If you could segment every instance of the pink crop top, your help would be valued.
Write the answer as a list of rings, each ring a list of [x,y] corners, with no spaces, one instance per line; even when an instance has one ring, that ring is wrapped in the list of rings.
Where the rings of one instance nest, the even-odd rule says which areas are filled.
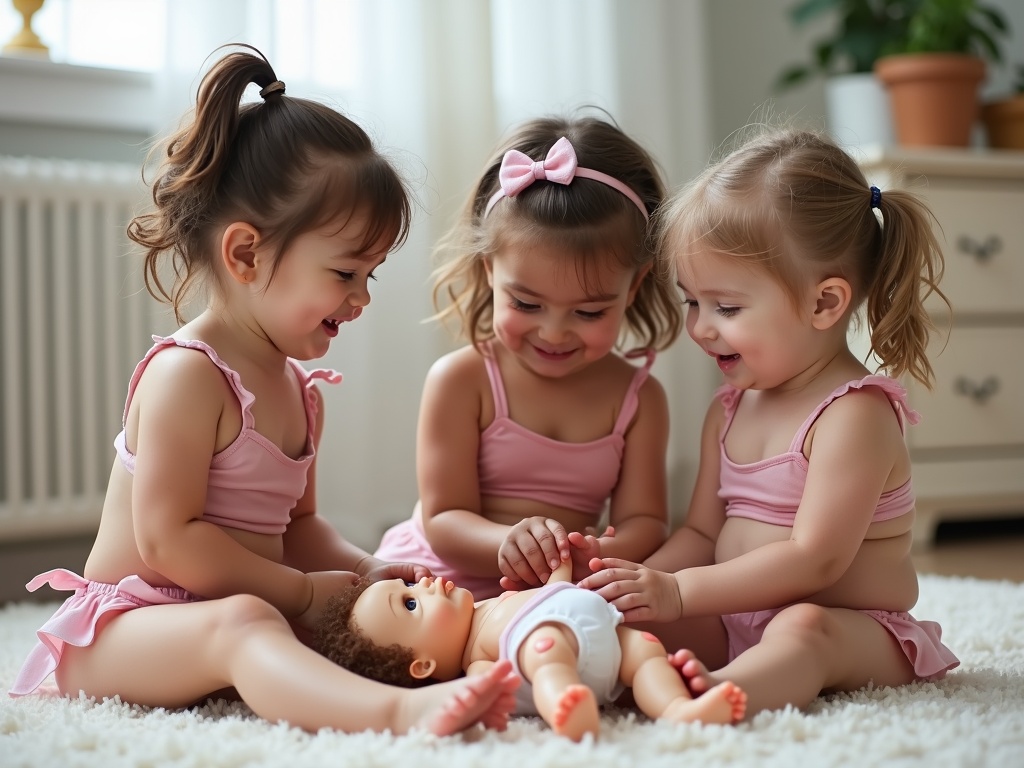
[[[715,396],[721,398],[725,411],[726,422],[720,438],[721,480],[719,495],[726,503],[726,516],[746,518],[776,525],[792,527],[803,493],[809,463],[802,452],[807,431],[828,405],[851,390],[871,386],[880,387],[889,398],[900,424],[901,431],[905,430],[905,420],[912,424],[919,422],[919,414],[910,408],[906,399],[906,390],[896,381],[886,376],[870,375],[860,380],[848,382],[834,390],[807,418],[799,429],[786,453],[750,464],[736,464],[726,455],[725,440],[743,392],[728,385],[719,388]],[[872,518],[873,522],[891,519],[911,511],[915,503],[911,479],[901,486],[882,494]]]
[[[561,442],[531,431],[511,419],[499,366],[493,356],[485,353],[484,358],[495,406],[495,418],[480,435],[478,470],[481,495],[527,499],[599,516],[618,481],[625,444],[624,433],[638,407],[638,390],[647,378],[655,355],[647,351],[645,364],[637,370],[628,388],[612,433],[587,443]]]
[[[293,460],[254,428],[254,418],[251,411],[255,397],[243,387],[239,375],[227,366],[210,346],[200,341],[153,336],[155,344],[138,364],[131,378],[122,423],[126,421],[129,407],[139,380],[152,357],[167,347],[176,346],[202,351],[221,370],[238,399],[242,412],[242,427],[237,437],[227,448],[213,456],[210,467],[205,510],[201,519],[221,526],[264,534],[280,534],[285,531],[292,509],[305,490],[308,467],[315,454],[313,443],[316,403],[312,390],[314,380],[319,379],[331,383],[340,383],[341,375],[334,370],[316,369],[308,372],[295,360],[289,360],[304,390],[307,425],[307,450],[300,458]],[[129,473],[134,474],[136,457],[126,448],[124,428],[115,438],[114,445],[121,463]]]

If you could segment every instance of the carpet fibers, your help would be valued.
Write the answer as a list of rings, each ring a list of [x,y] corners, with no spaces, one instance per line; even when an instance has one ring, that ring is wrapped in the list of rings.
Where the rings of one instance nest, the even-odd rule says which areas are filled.
[[[604,715],[601,739],[575,744],[555,736],[536,718],[516,718],[506,733],[472,731],[455,737],[439,738],[420,733],[399,737],[374,733],[346,734],[325,730],[315,735],[258,719],[242,704],[217,701],[189,711],[155,710],[121,704],[117,699],[100,702],[40,695],[14,700],[0,695],[0,764],[8,768],[59,766],[67,768],[284,766],[294,768],[321,766],[406,766],[418,768],[515,765],[527,768],[598,768],[684,766],[882,766],[896,768],[907,766],[1024,766],[1024,584],[933,576],[922,576],[920,601],[913,614],[942,623],[945,641],[963,663],[940,683],[918,683],[899,689],[871,689],[819,699],[806,711],[766,712],[740,727],[658,724],[627,710],[610,710]],[[33,641],[33,632],[57,606],[19,603],[0,608],[0,686],[6,691]]]

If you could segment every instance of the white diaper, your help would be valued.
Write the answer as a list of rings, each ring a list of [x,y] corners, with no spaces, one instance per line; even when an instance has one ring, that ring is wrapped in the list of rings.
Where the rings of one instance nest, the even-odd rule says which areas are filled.
[[[499,644],[501,657],[510,659],[516,673],[522,676],[518,663],[518,651],[523,642],[538,626],[548,623],[558,623],[570,629],[574,634],[579,647],[577,669],[582,682],[593,691],[599,704],[611,703],[621,694],[623,687],[619,679],[621,652],[616,628],[623,620],[622,614],[598,594],[578,587],[570,582],[557,582],[541,588],[516,614],[502,633]],[[533,701],[532,686],[524,680],[517,692],[517,715],[536,715],[537,711]]]

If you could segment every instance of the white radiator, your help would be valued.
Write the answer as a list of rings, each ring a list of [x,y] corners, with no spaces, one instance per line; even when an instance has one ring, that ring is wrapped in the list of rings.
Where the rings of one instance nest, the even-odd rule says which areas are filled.
[[[142,276],[143,257],[125,234],[129,220],[146,198],[138,166],[17,158],[0,158],[0,453],[0,540],[80,533],[96,529],[113,455],[112,441],[119,430],[127,383],[134,366],[148,347],[154,327],[153,301],[145,291]]]

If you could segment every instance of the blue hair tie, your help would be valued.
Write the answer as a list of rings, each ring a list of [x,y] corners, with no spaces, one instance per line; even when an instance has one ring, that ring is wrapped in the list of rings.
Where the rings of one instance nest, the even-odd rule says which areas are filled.
[[[882,193],[880,189],[875,186],[871,186],[870,189],[871,194],[870,203],[870,208],[875,209],[880,208]]]

